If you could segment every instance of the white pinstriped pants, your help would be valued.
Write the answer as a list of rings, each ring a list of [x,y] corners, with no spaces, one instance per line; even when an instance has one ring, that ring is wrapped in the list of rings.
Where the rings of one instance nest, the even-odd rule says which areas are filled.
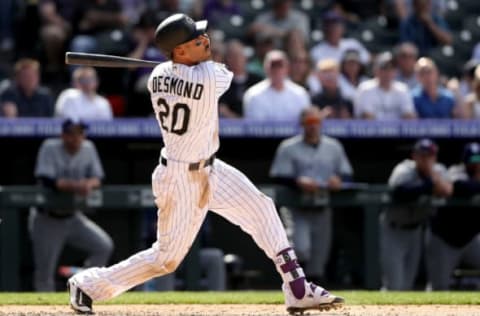
[[[289,247],[288,239],[272,200],[259,191],[240,171],[216,158],[213,165],[196,171],[188,171],[188,165],[169,160],[166,166],[158,165],[152,175],[152,185],[158,211],[158,221],[157,240],[149,249],[142,251],[119,263],[107,268],[92,268],[74,276],[74,279],[82,290],[86,292],[93,300],[105,300],[116,296],[145,281],[174,271],[185,257],[199,230],[208,210],[212,211],[222,216],[252,236],[257,245],[273,260],[280,251]]]

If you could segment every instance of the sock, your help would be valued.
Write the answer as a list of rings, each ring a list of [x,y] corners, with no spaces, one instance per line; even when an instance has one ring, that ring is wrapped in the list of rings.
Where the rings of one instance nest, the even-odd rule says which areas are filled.
[[[305,292],[305,276],[304,272],[302,268],[299,264],[294,250],[290,247],[283,250],[278,253],[275,262],[277,269],[281,276],[284,283],[289,286],[295,298],[300,299],[304,298]]]

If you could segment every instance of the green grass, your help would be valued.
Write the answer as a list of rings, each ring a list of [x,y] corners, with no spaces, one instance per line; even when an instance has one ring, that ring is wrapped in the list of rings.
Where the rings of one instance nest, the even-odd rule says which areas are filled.
[[[112,300],[98,303],[102,304],[283,304],[283,294],[278,291],[244,291],[240,292],[132,292],[126,293]],[[480,292],[387,292],[365,291],[335,291],[335,293],[346,298],[347,304],[352,305],[379,305],[402,304],[454,304],[465,305],[480,304]],[[67,293],[63,292],[61,293],[0,293],[0,305],[63,305],[67,304],[68,298]]]

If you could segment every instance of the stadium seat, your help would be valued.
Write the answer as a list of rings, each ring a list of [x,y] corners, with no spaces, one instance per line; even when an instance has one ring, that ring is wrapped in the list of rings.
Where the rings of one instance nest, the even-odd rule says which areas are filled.
[[[265,0],[242,0],[240,1],[236,1],[236,3],[240,8],[242,12],[242,13],[249,14],[257,14],[260,12],[267,10],[268,8],[267,4]]]
[[[479,37],[480,39],[480,15],[472,15],[474,16],[469,16],[465,18],[464,19],[464,24],[463,22],[464,29],[469,30],[474,37],[478,39]]]
[[[322,41],[324,37],[323,31],[320,29],[313,29],[311,32],[310,42],[312,46]]]
[[[434,60],[438,67],[442,75],[445,75],[450,77],[455,76],[460,76],[462,71],[462,67],[465,61],[466,60],[462,60],[455,48],[452,46],[446,45],[448,46],[443,46],[435,48],[430,51],[429,56]]]
[[[447,2],[447,8],[444,16],[447,23],[451,30],[458,30],[462,29],[463,25],[463,21],[465,17],[465,11],[461,8],[460,8],[458,4],[455,0],[452,0]]]
[[[357,30],[350,35],[355,38],[356,38],[362,42],[370,52],[377,53],[382,51],[389,50],[399,41],[399,37],[398,32],[387,29],[387,21],[385,17],[379,16],[368,20],[360,24]]]
[[[225,36],[225,40],[236,38],[243,40],[245,36],[246,26],[250,22],[246,22],[246,20],[243,16],[239,15],[233,15],[228,18],[221,20],[217,26],[219,30],[223,31]]]
[[[472,53],[473,48],[477,42],[479,38],[473,35],[471,31],[467,29],[460,30],[462,31],[453,33],[453,45],[458,55],[461,59],[465,60],[469,59]]]
[[[456,0],[458,4],[459,8],[466,12],[476,13],[480,13],[480,1],[476,0]]]

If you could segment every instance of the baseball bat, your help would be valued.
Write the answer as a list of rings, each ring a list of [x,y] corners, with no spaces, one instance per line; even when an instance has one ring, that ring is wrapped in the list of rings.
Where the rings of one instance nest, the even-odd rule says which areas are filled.
[[[161,62],[143,60],[139,59],[118,56],[101,54],[82,53],[74,52],[66,52],[65,59],[66,64],[71,65],[76,65],[98,67],[109,67],[113,68],[117,67],[122,68],[151,67],[153,68]]]

